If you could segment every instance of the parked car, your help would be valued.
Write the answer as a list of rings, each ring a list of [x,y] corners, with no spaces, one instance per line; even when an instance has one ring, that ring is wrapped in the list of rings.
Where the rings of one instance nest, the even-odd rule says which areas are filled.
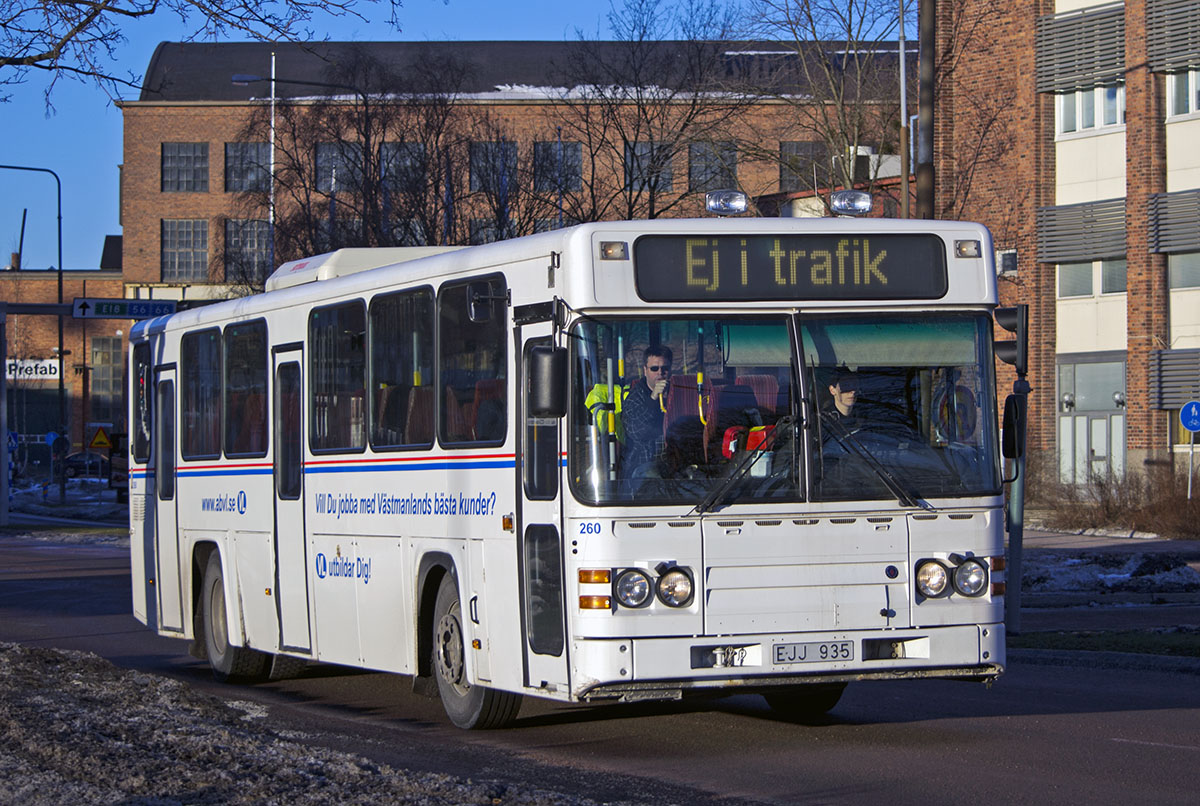
[[[102,478],[107,479],[109,475],[109,458],[99,453],[88,451],[82,451],[67,455],[65,460],[64,471],[67,478],[84,477]]]

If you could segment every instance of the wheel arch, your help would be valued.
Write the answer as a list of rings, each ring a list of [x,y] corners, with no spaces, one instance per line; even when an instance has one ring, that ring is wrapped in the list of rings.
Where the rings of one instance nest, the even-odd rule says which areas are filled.
[[[431,677],[433,671],[431,662],[433,621],[437,595],[442,579],[447,576],[451,577],[457,587],[459,574],[455,563],[449,552],[433,551],[423,555],[418,566],[417,581],[417,606],[416,663],[417,677]]]
[[[191,608],[191,637],[194,643],[192,654],[200,658],[206,657],[206,652],[204,647],[202,627],[202,606],[201,599],[203,588],[203,581],[209,559],[215,551],[219,554],[219,546],[213,541],[202,541],[196,543],[192,548],[192,556],[190,580],[190,594],[188,598]]]

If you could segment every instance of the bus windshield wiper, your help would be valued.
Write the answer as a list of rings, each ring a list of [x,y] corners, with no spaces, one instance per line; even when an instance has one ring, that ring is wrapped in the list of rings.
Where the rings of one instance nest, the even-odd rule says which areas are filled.
[[[866,449],[858,439],[827,410],[819,410],[820,419],[830,435],[846,451],[858,457],[865,463],[902,505],[910,507],[919,507],[928,511],[936,511],[935,508],[906,489],[884,465]]]
[[[770,450],[774,449],[777,436],[784,427],[790,429],[793,422],[792,416],[785,416],[778,420],[762,446],[754,450],[747,450],[724,480],[707,494],[685,517],[689,517],[709,511],[719,505],[729,491],[748,474],[752,466]]]

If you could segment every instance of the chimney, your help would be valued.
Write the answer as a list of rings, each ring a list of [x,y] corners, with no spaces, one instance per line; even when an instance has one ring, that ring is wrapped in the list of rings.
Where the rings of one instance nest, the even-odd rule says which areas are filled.
[[[20,270],[20,252],[12,252],[11,254],[9,266],[7,268],[11,270]]]

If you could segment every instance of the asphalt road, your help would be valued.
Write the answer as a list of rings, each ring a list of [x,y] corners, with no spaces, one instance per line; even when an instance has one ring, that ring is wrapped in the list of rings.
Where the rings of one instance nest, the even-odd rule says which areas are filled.
[[[0,536],[0,640],[92,651],[126,667],[175,676],[221,696],[264,703],[274,719],[324,738],[323,743],[406,769],[526,782],[602,800],[633,799],[659,803],[906,803],[951,802],[1194,803],[1200,787],[1200,676],[1157,671],[1092,668],[1082,659],[1078,665],[1034,665],[1016,661],[994,687],[950,681],[906,681],[852,685],[825,724],[803,726],[776,719],[757,696],[738,696],[707,702],[664,705],[569,707],[527,700],[516,727],[504,732],[464,733],[450,727],[437,702],[412,694],[409,678],[316,666],[300,679],[248,688],[215,685],[203,664],[188,657],[184,642],[154,636],[131,617],[127,550],[100,546],[69,546]]]

